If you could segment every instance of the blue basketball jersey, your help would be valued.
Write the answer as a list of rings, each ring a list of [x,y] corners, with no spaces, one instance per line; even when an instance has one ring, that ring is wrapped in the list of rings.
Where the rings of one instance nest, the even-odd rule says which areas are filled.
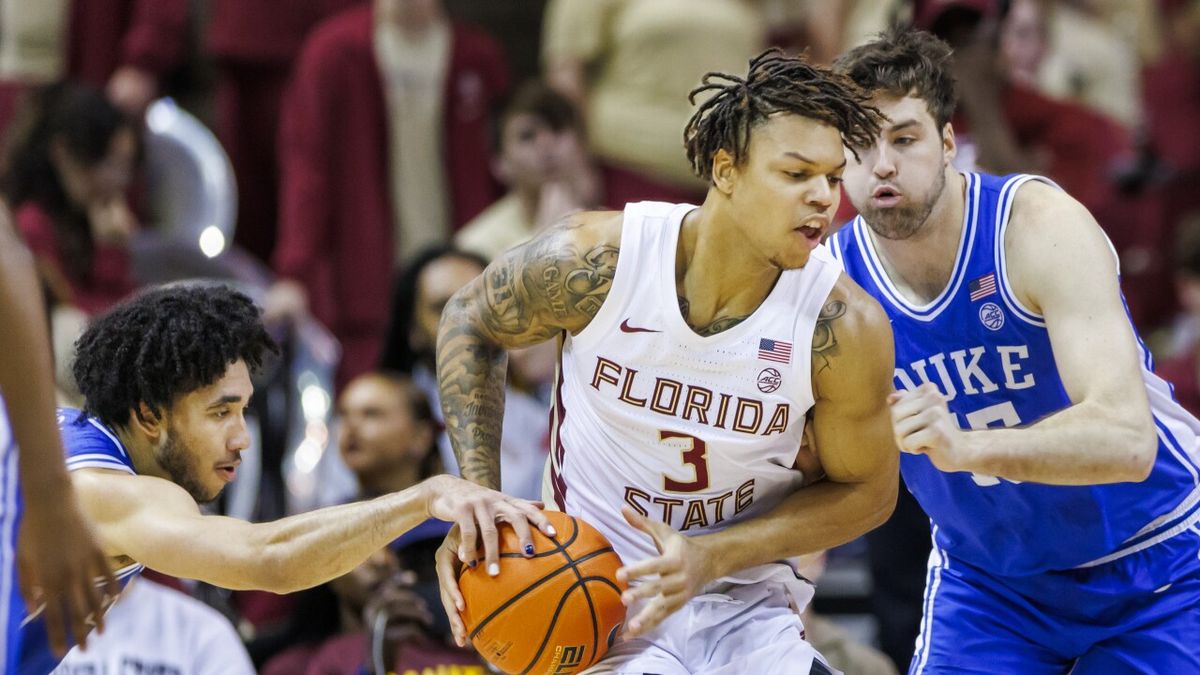
[[[964,429],[1028,425],[1071,405],[1058,372],[1044,319],[1021,304],[1007,282],[1003,235],[1018,186],[1037,177],[967,174],[967,196],[963,228],[953,274],[942,294],[926,305],[916,305],[904,298],[887,277],[861,216],[831,237],[829,245],[849,276],[882,304],[892,323],[896,350],[895,387],[906,390],[931,381],[949,398],[948,406]],[[926,456],[902,454],[900,469],[908,487],[932,518],[936,544],[952,556],[999,575],[1022,575],[1102,564],[1144,549],[1180,533],[1200,519],[1199,422],[1174,402],[1170,387],[1153,373],[1152,359],[1139,338],[1144,382],[1158,432],[1159,447],[1152,473],[1145,482],[1076,487],[1017,482],[979,474],[939,471]]]
[[[6,666],[3,672],[19,675],[43,675],[53,670],[60,661],[50,650],[42,608],[27,608],[18,588],[14,554],[20,517],[23,507],[17,478],[16,461],[17,449],[12,441],[0,399],[0,529],[2,546],[0,552],[0,618],[5,628],[0,645],[0,662]],[[66,465],[69,470],[96,468],[136,474],[126,450],[112,431],[97,420],[72,409],[59,409],[58,421],[66,456]],[[121,588],[144,568],[141,564],[134,564],[117,571],[115,575]]]

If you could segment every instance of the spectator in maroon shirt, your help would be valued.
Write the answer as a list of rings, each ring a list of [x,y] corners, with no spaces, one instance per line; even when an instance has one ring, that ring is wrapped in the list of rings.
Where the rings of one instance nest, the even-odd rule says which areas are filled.
[[[446,241],[453,231],[494,201],[499,191],[488,167],[488,113],[508,86],[507,71],[498,44],[477,29],[446,19],[437,0],[376,0],[372,5],[353,8],[328,19],[315,30],[303,48],[286,98],[280,132],[281,193],[280,233],[272,262],[284,281],[273,288],[264,304],[269,318],[309,311],[332,330],[344,349],[338,384],[374,367],[387,318],[390,280],[406,249]],[[402,167],[396,164],[417,147],[397,151],[410,119],[392,112],[397,69],[407,68],[413,60],[384,63],[376,55],[387,51],[380,42],[385,34],[420,45],[440,35],[445,41],[444,61],[425,71],[402,73],[414,81],[427,83],[441,77],[432,95],[441,94],[435,128],[426,133],[440,146],[440,164]],[[434,178],[444,186],[444,201],[419,194],[442,219],[400,218],[414,202],[396,198],[407,187],[396,176],[405,173],[410,178]],[[408,46],[393,51],[407,56],[418,50]]]
[[[278,215],[278,186],[277,137],[283,93],[294,62],[306,37],[320,21],[365,0],[211,0],[205,45],[212,58],[215,72],[215,118],[216,132],[234,167],[238,188],[237,243],[264,261],[269,260],[276,238]]]
[[[429,636],[428,627],[433,623],[429,603],[411,588],[415,576],[408,570],[403,570],[398,557],[390,548],[384,548],[350,573],[329,583],[328,587],[336,595],[340,628],[338,632],[318,640],[296,645],[273,657],[262,670],[263,675],[353,675],[382,672],[443,672],[453,666],[464,669],[473,665],[479,673],[484,672],[478,658],[468,651],[448,646],[442,640]],[[376,670],[376,654],[384,656],[383,671]],[[317,617],[296,616],[296,622],[310,621]],[[375,649],[379,640],[383,640],[382,649]]]
[[[0,183],[0,189],[13,208],[17,224],[36,257],[38,266],[55,302],[77,306],[89,315],[101,312],[134,290],[127,244],[136,224],[125,197],[137,164],[138,142],[134,124],[98,90],[85,85],[57,84],[35,92],[13,130],[11,148]]]

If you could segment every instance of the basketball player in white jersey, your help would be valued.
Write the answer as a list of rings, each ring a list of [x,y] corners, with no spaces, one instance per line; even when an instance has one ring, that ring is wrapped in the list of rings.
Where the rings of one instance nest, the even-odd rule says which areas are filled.
[[[885,401],[891,389],[892,334],[879,305],[848,280],[820,243],[838,203],[844,149],[875,133],[880,119],[852,83],[804,61],[768,52],[752,61],[746,79],[711,73],[693,96],[710,93],[685,132],[689,160],[711,186],[703,205],[636,203],[621,212],[581,213],[504,255],[450,301],[441,319],[438,364],[443,410],[464,477],[492,487],[500,485],[499,457],[506,350],[559,337],[561,356],[552,417],[552,452],[547,501],[595,525],[608,537],[626,564],[620,575],[633,583],[623,599],[631,606],[623,640],[589,673],[822,673],[830,670],[805,641],[796,608],[806,603],[812,591],[782,559],[839,545],[882,523],[894,509],[898,472]],[[479,554],[472,538],[451,533],[438,556],[444,599],[459,641],[465,639],[453,556],[474,565]],[[795,465],[808,415],[826,480],[798,491],[805,479]],[[489,569],[497,552],[484,548]]]
[[[92,583],[97,578],[105,579],[115,593],[115,585],[105,560],[79,508],[63,459],[63,450],[55,422],[54,395],[49,339],[33,257],[15,230],[7,205],[0,201],[0,355],[0,410],[0,579],[13,578],[20,557],[19,587],[26,600],[46,603],[46,626],[51,649],[61,656],[69,648],[65,634],[86,635],[89,615],[102,627],[102,591]],[[11,615],[0,591],[0,668],[7,664]],[[23,517],[15,507],[17,485],[24,494]],[[19,524],[19,538],[13,539]]]

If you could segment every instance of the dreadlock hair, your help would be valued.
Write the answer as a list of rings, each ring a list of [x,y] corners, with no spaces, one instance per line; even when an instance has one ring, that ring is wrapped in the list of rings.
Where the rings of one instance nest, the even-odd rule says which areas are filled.
[[[940,132],[950,120],[956,107],[955,81],[951,71],[953,61],[951,46],[929,32],[897,28],[893,28],[868,43],[854,48],[837,59],[834,64],[835,70],[846,75],[866,91],[899,97],[912,96],[924,101]]]
[[[127,427],[131,410],[140,417],[139,404],[144,403],[158,416],[160,411],[170,407],[178,397],[214,383],[239,358],[254,372],[261,366],[266,353],[279,354],[278,348],[263,326],[259,310],[247,296],[223,286],[172,286],[149,291],[121,304],[91,324],[77,342],[73,374],[85,401],[83,412],[110,426]]]
[[[857,156],[854,148],[871,146],[879,131],[882,117],[878,110],[868,104],[869,96],[848,78],[809,63],[805,57],[787,57],[776,47],[758,55],[749,62],[749,70],[745,78],[713,71],[704,75],[700,86],[690,92],[688,101],[694,104],[700,95],[710,92],[716,93],[701,104],[687,124],[684,135],[688,159],[696,176],[711,181],[713,160],[718,150],[725,149],[739,165],[745,160],[752,130],[773,115],[784,113],[799,115],[834,126],[840,132],[844,144]]]

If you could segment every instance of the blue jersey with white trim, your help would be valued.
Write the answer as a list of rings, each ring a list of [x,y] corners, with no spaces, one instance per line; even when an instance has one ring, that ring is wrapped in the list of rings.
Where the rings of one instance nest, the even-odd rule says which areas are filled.
[[[834,235],[828,244],[849,275],[882,304],[891,319],[896,345],[896,389],[911,389],[926,381],[938,385],[962,429],[1009,427],[1032,423],[1072,405],[1060,378],[1044,319],[1020,304],[1006,281],[1003,239],[1016,188],[1037,177],[967,174],[967,195],[963,229],[953,274],[941,296],[921,307],[906,300],[888,279],[861,216]],[[1021,482],[966,472],[942,472],[924,455],[902,454],[901,469],[907,486],[934,520],[936,543],[950,554],[998,575],[1021,575],[1099,564],[1145,548],[1181,532],[1200,519],[1200,472],[1197,461],[1200,423],[1174,401],[1169,386],[1154,374],[1152,360],[1139,339],[1144,382],[1158,431],[1159,447],[1153,471],[1145,482],[1089,486],[1055,486]]]
[[[113,431],[94,418],[83,415],[79,410],[63,408],[58,411],[58,422],[65,452],[67,469],[72,471],[84,469],[105,469],[132,474],[136,473],[128,453]],[[24,675],[43,674],[54,670],[60,660],[50,650],[42,608],[28,608],[13,584],[8,600],[13,610],[11,617],[14,625],[19,622],[19,631],[16,638],[15,651],[10,657],[8,672]],[[113,573],[121,589],[144,568],[139,564],[132,564]],[[18,491],[17,508],[22,510],[22,502]]]

